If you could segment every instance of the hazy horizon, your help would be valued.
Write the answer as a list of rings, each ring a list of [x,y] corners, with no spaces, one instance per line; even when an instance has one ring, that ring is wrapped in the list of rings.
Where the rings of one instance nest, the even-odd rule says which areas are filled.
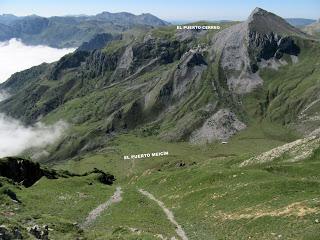
[[[71,0],[67,2],[62,0],[50,1],[31,0],[26,2],[22,2],[18,0],[4,0],[0,2],[1,14],[13,14],[17,16],[25,16],[34,14],[45,17],[60,16],[94,15],[106,11],[114,13],[119,12],[129,12],[138,15],[144,13],[150,13],[164,20],[172,22],[208,20],[209,21],[232,20],[245,20],[250,14],[255,7],[259,7],[276,14],[284,18],[295,18],[318,19],[320,16],[319,12],[320,6],[320,1],[312,0],[300,1],[296,1],[285,0],[280,2],[275,0],[265,1],[252,1],[254,0],[240,1],[232,0],[221,2],[222,1],[199,0],[196,2],[188,2],[180,0],[166,0],[159,2],[150,2],[146,0],[142,0],[134,3],[129,0],[125,0],[114,2],[98,0],[87,1],[81,0]]]
[[[165,19],[161,18],[161,19],[170,23],[187,23],[191,21],[210,21],[214,22],[223,21],[243,21],[247,19],[196,19],[192,20],[184,19]],[[44,16],[35,14],[25,15],[17,15],[10,13],[1,13],[0,11],[0,16],[3,15],[13,15],[17,17],[21,17],[36,16],[49,18],[52,17],[72,17],[89,16],[93,16],[99,14],[99,13],[98,13],[93,15],[87,14],[74,14],[60,15]],[[298,17],[297,17],[283,17],[286,19],[304,19],[313,20],[317,21],[319,18]],[[148,13],[157,17],[159,17],[158,16],[151,13]],[[120,12],[110,12],[111,13],[122,13]],[[105,12],[107,12],[109,11],[102,11],[100,13]],[[137,15],[142,15],[140,14],[134,14]],[[131,12],[127,12],[125,13],[129,13]],[[144,14],[146,13],[141,13]]]

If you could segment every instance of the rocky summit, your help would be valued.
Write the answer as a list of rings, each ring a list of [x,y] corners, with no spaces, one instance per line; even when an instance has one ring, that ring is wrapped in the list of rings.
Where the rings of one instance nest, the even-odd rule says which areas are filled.
[[[250,92],[255,88],[262,85],[263,81],[258,73],[259,68],[263,67],[266,61],[280,60],[284,54],[296,56],[299,54],[299,48],[295,43],[292,37],[298,37],[305,38],[306,34],[288,24],[286,21],[275,15],[260,8],[256,8],[245,22],[237,24],[227,29],[220,32],[214,36],[212,49],[217,53],[221,54],[221,67],[227,74],[227,81],[229,88],[238,93],[246,93]]]

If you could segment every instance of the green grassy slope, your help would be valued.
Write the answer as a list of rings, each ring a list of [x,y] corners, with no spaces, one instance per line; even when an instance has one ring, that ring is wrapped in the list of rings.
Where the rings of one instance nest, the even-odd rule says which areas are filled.
[[[99,153],[86,155],[79,161],[71,160],[55,168],[71,170],[81,173],[97,167],[103,170],[112,169],[117,179],[114,186],[110,187],[99,183],[89,177],[77,177],[69,179],[50,180],[42,179],[31,188],[13,189],[22,203],[18,204],[6,200],[6,205],[2,205],[0,212],[10,211],[14,214],[3,218],[3,222],[34,224],[47,224],[53,229],[50,233],[53,239],[73,239],[77,236],[89,239],[158,239],[158,234],[167,237],[176,236],[175,228],[166,218],[159,206],[139,193],[138,189],[143,188],[162,201],[174,214],[177,221],[183,228],[190,239],[276,239],[281,237],[285,239],[318,239],[320,227],[315,221],[320,217],[319,180],[319,150],[312,157],[302,162],[291,163],[278,161],[262,165],[241,168],[237,165],[247,158],[294,139],[294,134],[288,140],[289,132],[281,127],[265,123],[248,129],[238,135],[226,145],[215,143],[203,148],[182,143],[166,143],[151,137],[143,138],[133,135],[124,135],[114,139],[111,145]],[[80,230],[75,223],[82,223],[89,212],[108,199],[114,192],[116,186],[122,186],[123,200],[104,211],[88,229]],[[155,151],[169,151],[169,156],[130,160],[124,160],[123,155],[134,153],[145,153]],[[266,130],[271,128],[278,130],[272,134]]]
[[[264,81],[263,87],[245,96],[243,100],[245,109],[253,119],[259,118],[265,119],[285,125],[299,125],[299,121],[303,125],[309,126],[301,129],[300,130],[314,129],[318,125],[318,121],[312,122],[303,122],[301,121],[316,115],[319,111],[319,104],[314,104],[312,108],[304,112],[306,116],[301,119],[301,113],[311,103],[318,99],[320,70],[319,72],[320,58],[319,60],[320,49],[319,42],[315,41],[307,41],[296,39],[301,48],[301,52],[298,57],[297,63],[293,63],[292,59],[288,55],[285,58],[288,64],[279,68],[278,70],[268,69],[262,69],[260,74]]]

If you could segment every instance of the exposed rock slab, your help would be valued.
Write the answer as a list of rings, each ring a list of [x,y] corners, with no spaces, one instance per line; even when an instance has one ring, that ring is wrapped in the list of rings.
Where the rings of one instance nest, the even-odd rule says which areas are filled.
[[[235,114],[228,109],[221,109],[210,117],[211,118],[207,119],[201,128],[193,132],[190,138],[190,142],[195,144],[199,144],[210,143],[216,140],[226,140],[238,132],[246,128],[246,125],[239,120]]]
[[[261,164],[270,162],[285,155],[288,160],[286,161],[294,162],[298,161],[303,160],[311,156],[314,150],[319,146],[320,140],[317,136],[310,136],[305,138],[294,141],[272,149],[255,157],[253,157],[241,163],[240,166],[241,167],[257,164]]]

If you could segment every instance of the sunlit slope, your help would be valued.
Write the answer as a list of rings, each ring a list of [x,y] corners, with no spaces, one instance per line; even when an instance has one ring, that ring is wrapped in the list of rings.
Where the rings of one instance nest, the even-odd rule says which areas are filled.
[[[225,145],[212,143],[205,148],[193,147],[183,143],[165,143],[154,138],[144,138],[128,135],[115,139],[109,148],[98,154],[86,155],[79,161],[71,161],[55,167],[82,173],[96,167],[106,170],[112,169],[117,179],[112,187],[101,184],[90,177],[79,177],[57,180],[42,179],[32,187],[19,189],[9,184],[4,186],[15,192],[21,203],[13,203],[7,195],[1,195],[6,205],[0,210],[10,215],[3,218],[6,224],[19,224],[22,228],[34,224],[48,224],[51,229],[50,235],[54,237],[63,236],[67,239],[72,239],[76,236],[92,239],[159,239],[160,234],[164,237],[176,237],[175,226],[167,219],[166,215],[156,203],[139,193],[138,189],[143,189],[151,193],[173,212],[176,221],[182,226],[189,239],[218,239],[227,237],[231,239],[266,239],[282,237],[286,239],[317,239],[319,232],[318,218],[320,205],[318,184],[319,162],[318,149],[310,158],[295,162],[291,162],[286,159],[245,167],[238,167],[243,161],[293,139],[288,131],[274,125],[264,124],[245,131]],[[109,199],[117,186],[122,188],[121,201],[112,205],[93,221],[89,228],[79,231],[79,226],[83,223],[90,212]],[[131,153],[145,153],[164,150],[169,151],[169,156],[130,160],[124,160],[123,155]],[[268,131],[270,127],[277,130],[273,134]]]

